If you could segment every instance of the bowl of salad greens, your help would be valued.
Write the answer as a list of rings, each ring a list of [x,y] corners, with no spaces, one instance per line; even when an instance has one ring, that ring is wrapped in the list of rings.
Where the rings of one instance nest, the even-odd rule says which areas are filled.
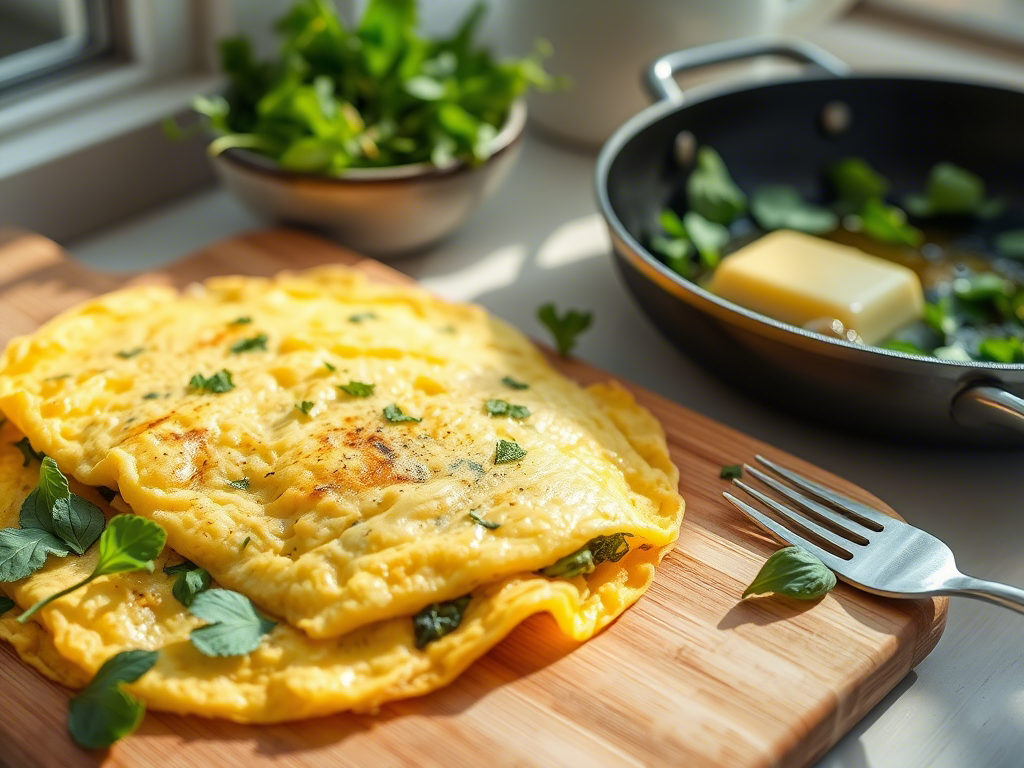
[[[193,106],[214,136],[208,150],[220,180],[260,217],[322,229],[349,247],[380,257],[418,250],[451,234],[506,177],[514,164],[526,119],[523,96],[529,89],[552,90],[559,83],[543,69],[543,45],[528,57],[499,60],[472,41],[485,6],[476,5],[450,37],[429,40],[417,32],[416,0],[370,0],[358,22],[348,27],[329,0],[300,0],[274,26],[282,42],[274,60],[258,60],[245,37],[221,41],[220,54],[227,85],[221,94],[195,99]]]

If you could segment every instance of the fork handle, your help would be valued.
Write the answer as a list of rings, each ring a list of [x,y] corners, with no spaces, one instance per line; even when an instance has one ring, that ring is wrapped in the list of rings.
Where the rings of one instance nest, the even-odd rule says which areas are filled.
[[[944,593],[981,599],[1024,613],[1024,590],[1006,584],[978,579],[967,576],[961,576],[950,580],[945,586]]]

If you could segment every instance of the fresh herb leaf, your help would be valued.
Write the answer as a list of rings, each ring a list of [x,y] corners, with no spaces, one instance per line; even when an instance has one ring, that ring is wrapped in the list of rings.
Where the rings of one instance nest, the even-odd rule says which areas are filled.
[[[232,488],[245,491],[249,490],[250,484],[250,477],[243,477],[237,480],[229,481],[228,484]]]
[[[77,554],[82,554],[102,535],[106,521],[104,514],[98,507],[82,497],[73,494],[55,502],[52,511],[54,532]]]
[[[510,463],[522,459],[527,453],[517,442],[501,439],[497,442],[494,463],[497,464]]]
[[[690,279],[694,277],[696,272],[695,263],[689,259],[695,248],[688,238],[670,238],[658,235],[651,238],[650,245],[652,251],[662,256],[665,262],[671,269],[685,278]]]
[[[952,284],[953,291],[958,298],[965,301],[976,302],[991,301],[1001,297],[1010,297],[1013,292],[1013,284],[1008,280],[994,273],[986,272],[964,277],[955,278]]]
[[[128,350],[123,350],[116,353],[117,356],[123,359],[129,359],[134,357],[144,352],[146,348],[142,347],[138,347]]]
[[[251,540],[251,536],[247,535],[240,546],[240,551],[244,551],[245,548],[250,544]]]
[[[506,376],[502,378],[502,383],[511,388],[517,390],[524,390],[529,388],[529,384],[521,382],[510,376]]]
[[[468,514],[469,518],[474,522],[479,525],[490,530],[494,530],[501,527],[501,523],[486,520],[477,515],[475,511],[470,511]]]
[[[16,607],[16,603],[11,599],[5,596],[0,596],[0,616],[2,616],[9,611],[15,607]]]
[[[935,302],[926,302],[924,306],[924,313],[923,318],[926,324],[943,337],[951,336],[957,330],[958,322],[954,312],[952,298],[948,296],[942,296]]]
[[[1001,200],[987,200],[985,185],[981,178],[965,169],[948,162],[939,162],[931,169],[927,181],[924,195],[908,195],[903,199],[904,207],[915,216],[925,218],[940,215],[965,215],[989,218],[997,214],[1003,208]]]
[[[338,388],[350,396],[361,398],[369,397],[374,393],[375,384],[366,383],[354,381],[350,381],[348,384],[338,385]]]
[[[979,357],[984,360],[1000,363],[1017,363],[1024,362],[1024,344],[1021,339],[1014,337],[989,337],[979,343]]]
[[[695,211],[685,213],[684,220],[686,232],[696,249],[705,268],[712,269],[717,267],[721,259],[721,250],[729,241],[731,236],[728,229],[723,225],[706,219]]]
[[[98,486],[96,489],[98,493],[105,502],[109,503],[117,496],[118,492],[105,486]]]
[[[659,214],[659,222],[662,230],[669,238],[686,239],[689,237],[686,226],[678,214],[670,208],[663,208]]]
[[[189,387],[197,392],[224,393],[234,389],[235,385],[232,380],[232,375],[228,370],[224,369],[208,377],[205,377],[199,373],[194,374],[189,382]]]
[[[198,567],[193,569],[179,573],[177,578],[172,586],[172,595],[185,607],[191,606],[196,596],[210,587],[211,579],[210,574],[204,569]]]
[[[315,405],[314,401],[302,401],[295,404],[295,408],[305,415],[308,416]]]
[[[772,185],[758,188],[751,199],[751,213],[759,225],[765,230],[790,229],[812,234],[824,234],[836,228],[839,221],[833,212],[825,208],[806,202],[795,188],[787,185]]]
[[[526,406],[518,405],[513,405],[506,401],[498,399],[490,399],[485,402],[485,408],[491,416],[508,416],[514,419],[525,419],[530,415],[530,411]]]
[[[775,593],[798,599],[813,599],[824,595],[836,585],[836,576],[819,559],[799,547],[791,546],[777,551],[768,558],[755,578],[743,593],[741,598],[768,593]]]
[[[864,160],[857,157],[848,157],[832,165],[828,171],[828,178],[839,200],[852,210],[857,210],[870,200],[884,198],[889,190],[889,182]]]
[[[259,647],[263,637],[276,626],[276,622],[263,617],[248,598],[240,593],[224,589],[208,589],[195,596],[189,609],[192,614],[209,623],[205,626],[192,630],[190,637],[192,643],[202,654],[213,657],[238,656],[250,653]]]
[[[1001,256],[1018,259],[1024,259],[1024,229],[1017,229],[1000,233],[995,237],[994,246],[997,253]]]
[[[253,322],[252,318],[248,316],[242,316],[235,319],[228,323],[230,325],[242,325],[249,324]]]
[[[40,461],[44,458],[44,454],[34,451],[27,437],[23,437],[19,441],[12,443],[22,454],[24,458],[23,467],[28,467],[33,460]]]
[[[62,558],[70,552],[66,544],[53,534],[40,528],[0,528],[0,582],[7,583],[28,577],[44,565],[48,556],[52,554]]]
[[[416,649],[421,649],[456,630],[461,624],[465,612],[471,600],[471,595],[465,595],[456,599],[429,605],[413,616],[413,625]]]
[[[732,179],[720,155],[712,147],[704,146],[697,151],[696,166],[687,180],[687,195],[690,209],[696,212],[709,221],[724,225],[728,225],[746,210],[746,197]]]
[[[908,223],[905,212],[901,209],[876,198],[867,201],[861,210],[859,216],[861,224],[861,230],[870,237],[881,242],[919,247],[925,239],[922,232]]]
[[[265,351],[268,338],[267,334],[260,333],[250,338],[238,340],[230,346],[230,352],[237,354],[252,351]]]
[[[142,396],[142,400],[148,400],[157,399],[161,396],[156,392],[150,392]]]
[[[334,372],[337,370],[336,366],[329,362],[325,361],[324,360],[323,366],[330,372]]]
[[[378,317],[373,311],[366,311],[353,314],[349,316],[348,321],[351,323],[361,323],[365,321],[378,319]]]
[[[742,465],[735,464],[733,465],[726,465],[720,468],[720,479],[728,479],[741,478],[743,473]]]
[[[538,571],[542,575],[554,578],[573,578],[591,573],[597,566],[604,562],[618,562],[631,549],[625,539],[633,534],[621,532],[613,534],[598,536],[592,539],[582,548],[561,558],[552,565]]]
[[[196,570],[200,567],[188,559],[183,559],[181,562],[174,565],[165,565],[162,570],[164,574],[173,575],[184,573],[195,570]]]
[[[78,745],[88,749],[104,749],[135,730],[141,722],[145,713],[145,703],[124,691],[120,684],[134,682],[154,666],[158,657],[158,651],[128,650],[117,654],[106,661],[98,671],[89,685],[70,700],[68,710],[68,726],[72,737]]]
[[[66,479],[59,469],[55,460],[51,457],[44,457],[41,462],[38,485],[39,499],[46,509],[51,510],[57,500],[66,498],[71,495],[70,489]]]
[[[390,422],[396,423],[405,422],[421,422],[422,418],[418,418],[405,414],[396,404],[390,404],[384,408],[383,413],[385,418]]]
[[[44,606],[86,585],[101,576],[140,570],[153,571],[154,565],[153,561],[159,554],[165,542],[165,532],[158,524],[135,515],[123,514],[112,518],[99,538],[99,558],[92,574],[81,581],[36,603],[19,617],[18,621],[22,624]]]
[[[546,326],[554,338],[558,351],[563,357],[567,356],[575,346],[577,337],[591,325],[592,319],[592,313],[569,309],[560,317],[555,306],[552,302],[539,307],[538,314],[539,321]]]

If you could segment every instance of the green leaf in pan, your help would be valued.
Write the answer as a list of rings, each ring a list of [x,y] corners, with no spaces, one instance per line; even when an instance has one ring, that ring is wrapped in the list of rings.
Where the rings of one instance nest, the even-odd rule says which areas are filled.
[[[857,157],[848,157],[832,165],[827,174],[829,181],[839,201],[852,211],[858,210],[870,200],[884,198],[889,190],[889,182],[869,165],[865,160]]]
[[[995,251],[1001,256],[1018,259],[1024,259],[1024,229],[1018,229],[1003,232],[996,236],[994,242]]]
[[[906,195],[903,200],[904,208],[919,219],[940,215],[961,215],[991,218],[1001,212],[1004,206],[1002,201],[994,199],[986,199],[986,189],[983,180],[972,172],[948,162],[938,162],[931,170],[927,180],[924,194]]]
[[[794,545],[777,551],[768,558],[755,578],[743,593],[742,599],[752,595],[771,593],[779,594],[798,599],[815,599],[827,593],[836,585],[836,576],[817,557]]]
[[[917,247],[921,245],[924,239],[923,233],[908,223],[904,211],[877,198],[872,198],[865,202],[860,212],[861,228],[864,233],[870,237],[881,242]]]
[[[712,269],[717,267],[721,259],[721,252],[730,239],[730,232],[724,225],[707,220],[697,212],[690,211],[685,214],[683,221],[690,240],[695,247],[705,268]]]
[[[824,234],[835,229],[838,223],[836,215],[828,209],[806,202],[795,188],[787,185],[772,185],[760,187],[753,195],[751,201],[751,213],[759,225],[766,230],[790,229],[811,234]]]
[[[687,181],[687,196],[690,209],[699,214],[709,221],[724,225],[728,225],[737,217],[746,211],[747,202],[744,194],[732,179],[720,155],[712,147],[704,146],[698,150],[695,167]]]
[[[983,340],[979,346],[979,357],[983,360],[1000,363],[1019,363],[1024,362],[1024,344],[1020,338],[1014,337],[992,337]]]

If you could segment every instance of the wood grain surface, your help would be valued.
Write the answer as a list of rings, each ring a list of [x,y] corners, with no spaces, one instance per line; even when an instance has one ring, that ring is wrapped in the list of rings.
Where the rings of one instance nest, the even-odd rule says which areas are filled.
[[[88,753],[73,746],[64,727],[68,691],[47,681],[21,663],[9,646],[0,648],[0,766],[140,766],[146,768],[292,766],[490,766],[729,766],[806,765],[828,749],[934,647],[945,625],[945,600],[895,601],[870,596],[842,585],[817,603],[775,598],[738,599],[775,545],[722,500],[721,465],[752,460],[760,451],[857,498],[885,507],[867,493],[819,469],[648,392],[633,387],[638,398],[664,424],[687,504],[679,544],[664,562],[649,593],[610,627],[583,646],[567,640],[547,615],[533,616],[446,690],[385,706],[378,716],[341,715],[282,726],[249,727],[220,721],[149,713],[139,731],[106,753]],[[381,281],[408,282],[402,274],[306,234],[273,229],[222,241],[162,270],[138,276],[98,274],[77,264],[46,238],[13,231],[0,232],[0,341],[31,330],[54,313],[96,294],[141,281],[182,285],[215,274],[239,273],[261,275],[330,262],[350,263]],[[564,373],[585,384],[610,377],[580,361],[557,361]]]

